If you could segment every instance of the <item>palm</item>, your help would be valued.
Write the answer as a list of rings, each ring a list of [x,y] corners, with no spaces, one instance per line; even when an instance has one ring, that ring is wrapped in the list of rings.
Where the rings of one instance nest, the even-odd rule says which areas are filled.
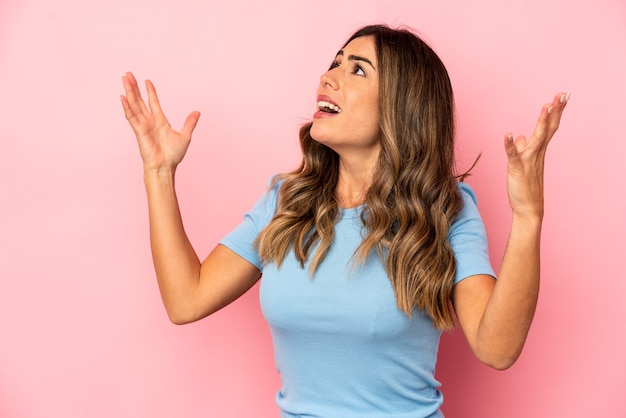
[[[145,169],[174,168],[182,161],[191,140],[191,135],[199,117],[199,112],[192,112],[187,118],[181,131],[177,131],[172,128],[161,109],[154,86],[150,81],[146,81],[149,107],[148,108],[141,97],[137,83],[132,73],[127,73],[123,78],[126,96],[121,96],[125,114],[137,138]]]

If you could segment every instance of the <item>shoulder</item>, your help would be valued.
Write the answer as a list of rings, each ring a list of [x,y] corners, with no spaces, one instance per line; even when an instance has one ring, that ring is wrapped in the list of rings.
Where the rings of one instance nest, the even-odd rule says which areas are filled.
[[[458,187],[464,203],[469,203],[474,206],[478,205],[477,204],[477,198],[476,194],[473,189],[470,185],[464,182],[458,182]]]
[[[449,232],[449,240],[455,255],[456,267],[455,284],[467,277],[478,275],[486,275],[496,277],[491,265],[489,255],[488,242],[485,227],[477,206],[477,196],[473,189],[466,183],[459,183],[459,187],[463,202],[463,207],[453,223]]]
[[[483,221],[477,205],[478,200],[475,192],[467,183],[459,183],[458,185],[461,196],[462,196],[463,206],[450,227],[448,237],[454,249],[458,250],[467,246],[473,246],[479,243],[482,245],[486,243],[486,233]]]
[[[460,182],[458,184],[459,191],[462,199],[462,207],[454,221],[452,227],[453,229],[458,226],[467,222],[467,221],[478,220],[482,223],[481,217],[478,208],[478,199],[476,194],[472,187],[466,183]]]

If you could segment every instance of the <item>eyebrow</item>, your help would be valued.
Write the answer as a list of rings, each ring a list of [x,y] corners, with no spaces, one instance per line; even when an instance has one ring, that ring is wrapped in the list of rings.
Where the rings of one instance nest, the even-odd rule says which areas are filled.
[[[346,58],[351,61],[361,61],[369,64],[375,71],[376,69],[373,64],[370,60],[364,57],[355,55],[350,55]],[[340,50],[337,54],[336,56],[344,56],[344,51]]]

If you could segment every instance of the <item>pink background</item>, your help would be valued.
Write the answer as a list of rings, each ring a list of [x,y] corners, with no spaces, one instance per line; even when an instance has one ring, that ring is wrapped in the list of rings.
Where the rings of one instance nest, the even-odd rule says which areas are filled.
[[[188,111],[196,109],[203,113],[187,158],[179,172],[179,194],[187,230],[202,257],[238,222],[262,191],[270,174],[295,167],[298,161],[297,128],[311,116],[318,79],[346,37],[359,26],[371,22],[404,23],[421,31],[447,64],[456,90],[460,165],[466,168],[480,151],[484,155],[470,182],[478,192],[490,239],[496,269],[506,243],[509,215],[504,184],[505,158],[501,141],[504,132],[529,133],[541,106],[560,90],[573,92],[559,132],[548,154],[547,207],[543,240],[543,285],[537,314],[525,351],[514,368],[496,373],[474,360],[458,330],[443,337],[438,372],[445,396],[444,410],[448,417],[626,417],[626,367],[624,238],[626,230],[623,178],[626,52],[626,4],[623,0],[569,1],[404,1],[380,0],[296,2],[231,0],[202,6],[198,0],[112,0],[91,3],[80,0],[1,0],[0,5],[0,172],[0,417],[277,417],[274,396],[280,379],[274,370],[270,337],[259,310],[256,288],[230,307],[199,323],[181,327],[169,324],[160,301],[152,269],[147,237],[147,215],[140,160],[132,132],[124,120],[118,96],[122,91],[120,76],[128,69],[155,82],[171,122],[179,127]]]

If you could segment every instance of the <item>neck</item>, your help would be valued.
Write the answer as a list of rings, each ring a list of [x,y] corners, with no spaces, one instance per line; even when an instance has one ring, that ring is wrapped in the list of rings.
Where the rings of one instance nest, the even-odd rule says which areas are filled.
[[[359,206],[364,203],[368,190],[372,183],[374,170],[378,163],[378,159],[380,151],[380,144],[377,143],[369,147],[344,147],[344,149],[335,149],[339,157],[339,170],[337,184],[335,191],[335,195],[339,203],[342,208],[351,208]]]
[[[362,161],[356,164],[348,164],[345,160],[340,160],[339,173],[335,194],[342,208],[351,208],[359,206],[363,204],[368,190],[372,182],[374,165],[370,163],[366,163]]]

